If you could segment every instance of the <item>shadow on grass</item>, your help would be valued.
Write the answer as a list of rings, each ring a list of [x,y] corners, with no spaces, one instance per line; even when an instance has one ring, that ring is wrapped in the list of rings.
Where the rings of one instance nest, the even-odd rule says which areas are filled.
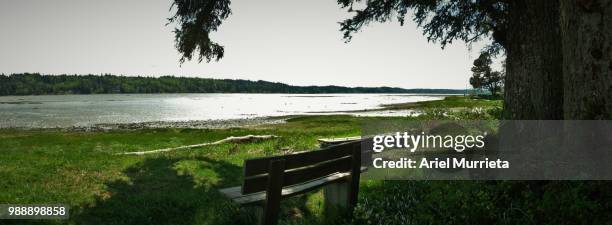
[[[76,224],[178,224],[244,224],[245,218],[241,217],[237,208],[216,191],[220,188],[240,184],[242,169],[236,165],[203,157],[173,158],[160,157],[147,159],[123,171],[128,179],[111,182],[107,184],[107,193],[97,194],[95,203],[80,209],[72,215]]]

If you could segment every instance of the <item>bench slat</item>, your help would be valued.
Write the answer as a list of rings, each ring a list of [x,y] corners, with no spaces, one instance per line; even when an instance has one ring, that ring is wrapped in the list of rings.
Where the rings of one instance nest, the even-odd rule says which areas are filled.
[[[329,146],[355,141],[360,140],[363,138],[360,136],[352,136],[354,137],[336,138],[328,138],[318,139],[318,141],[320,144],[320,146],[324,148]]]
[[[288,186],[284,187],[281,192],[282,198],[286,198],[313,190],[324,185],[342,180],[351,175],[347,172],[345,173],[336,173],[317,179],[304,183],[298,185]],[[266,192],[264,191],[259,192],[250,194],[242,195],[241,192],[241,186],[223,189],[219,191],[227,197],[231,199],[236,203],[241,205],[252,204],[263,202],[266,198]]]
[[[319,150],[299,153],[288,155],[268,157],[251,159],[244,162],[244,176],[247,177],[268,173],[269,162],[273,160],[284,159],[285,161],[285,168],[288,170],[319,163],[326,161],[351,155],[353,148],[360,148],[361,146],[360,141],[333,146]]]
[[[352,160],[350,156],[344,156],[346,157],[331,160],[305,167],[285,171],[282,186],[288,186],[306,182],[321,177],[338,172],[348,172],[352,169],[351,164]],[[245,194],[253,193],[266,190],[268,178],[268,175],[259,175],[245,178],[242,188],[242,193]]]

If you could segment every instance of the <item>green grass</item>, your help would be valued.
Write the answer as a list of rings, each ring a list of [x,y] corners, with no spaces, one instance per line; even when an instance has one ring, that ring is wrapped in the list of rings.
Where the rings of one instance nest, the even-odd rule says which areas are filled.
[[[390,118],[363,118],[347,116],[309,116],[289,119],[287,123],[246,128],[205,130],[191,129],[151,129],[130,131],[84,132],[53,130],[0,130],[0,203],[63,203],[71,206],[70,220],[0,220],[0,224],[178,224],[252,224],[252,219],[246,216],[249,209],[235,206],[218,193],[217,189],[240,185],[242,178],[242,162],[249,158],[281,154],[285,152],[317,149],[317,138],[343,137],[360,135],[360,123],[369,120]],[[359,205],[355,211],[353,224],[476,224],[508,224],[541,222],[552,224],[562,224],[589,221],[597,223],[611,220],[609,212],[612,208],[609,184],[581,182],[537,185],[527,182],[522,182],[368,181],[363,180],[361,185]],[[501,107],[501,101],[476,100],[450,97],[445,100],[419,103],[425,114],[417,118],[403,119],[495,119],[489,112],[472,112],[473,107]],[[323,215],[323,203],[321,190],[282,201],[281,224],[327,224],[352,223],[347,221],[330,220]],[[114,154],[124,152],[149,150],[215,141],[231,136],[241,136],[249,134],[271,134],[281,136],[277,139],[245,144],[227,144],[141,156]],[[447,109],[441,114],[426,110],[432,108]],[[450,109],[465,108],[458,111]]]
[[[428,101],[413,103],[406,103],[383,105],[387,109],[430,109],[434,108],[453,109],[460,109],[475,108],[479,107],[483,108],[502,107],[502,100],[492,100],[481,98],[472,98],[460,96],[450,96],[440,100],[436,100]]]
[[[248,223],[248,218],[241,218],[243,214],[215,191],[220,188],[240,185],[242,177],[242,163],[245,159],[269,155],[280,154],[284,151],[298,151],[316,149],[318,138],[352,136],[359,135],[359,118],[347,116],[327,116],[323,117],[307,117],[291,119],[287,123],[244,129],[197,130],[193,129],[162,129],[127,131],[93,132],[69,132],[54,130],[0,130],[0,191],[0,203],[63,203],[72,206],[70,221],[50,220],[38,222],[53,224],[165,224],[221,224]],[[230,136],[240,136],[248,134],[273,134],[281,137],[277,139],[239,145],[227,144],[143,156],[115,155],[115,153],[148,150],[216,141]],[[316,193],[287,201],[283,219],[300,221],[321,221],[321,193]],[[23,225],[24,221],[1,221],[0,223],[11,222]]]

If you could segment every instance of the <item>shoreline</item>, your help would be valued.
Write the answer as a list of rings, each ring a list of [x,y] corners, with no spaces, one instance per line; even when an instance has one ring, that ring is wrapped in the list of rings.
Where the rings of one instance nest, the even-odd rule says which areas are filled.
[[[236,119],[199,120],[177,121],[153,121],[147,122],[125,123],[116,124],[112,123],[102,124],[96,124],[91,127],[103,130],[129,130],[152,129],[217,129],[240,128],[257,126],[261,125],[265,125],[285,123],[287,119],[292,118],[296,116],[283,116],[281,117],[259,117]]]
[[[307,114],[301,114],[278,116],[271,116],[229,119],[192,120],[182,121],[153,121],[126,123],[104,123],[82,126],[60,127],[0,127],[0,130],[50,130],[84,132],[102,132],[118,130],[132,130],[155,129],[216,129],[245,128],[266,125],[281,124],[292,118],[315,116],[323,116],[346,115],[359,117],[366,116],[380,116],[387,117],[410,116],[419,115],[419,111],[431,107],[432,103],[435,103],[448,101],[448,96],[439,96],[443,99],[417,102],[412,102],[389,104],[381,104],[380,108],[342,111],[311,112]],[[384,112],[387,111],[392,113],[405,111],[409,114],[383,115],[358,115],[361,113],[369,113]],[[453,106],[447,108],[453,109]]]
[[[284,116],[258,117],[238,119],[201,120],[179,121],[152,121],[128,123],[110,123],[96,124],[88,126],[56,127],[0,127],[0,130],[21,130],[25,131],[32,130],[66,131],[83,132],[101,132],[123,130],[165,129],[218,129],[241,128],[285,123],[287,119],[298,117],[298,115],[294,116]]]
[[[43,119],[30,122],[21,120],[12,121],[9,117],[6,121],[0,121],[0,129],[4,130],[8,129],[21,130],[48,130],[71,131],[96,131],[125,130],[173,128],[200,129],[221,129],[228,128],[249,127],[263,125],[284,123],[286,119],[290,118],[306,116],[344,115],[363,116],[412,116],[416,110],[398,109],[393,109],[384,104],[386,101],[376,101],[377,106],[352,107],[352,110],[325,111],[315,110],[299,113],[284,115],[277,115],[265,113],[258,115],[230,116],[230,118],[217,119],[199,118],[185,118],[185,120],[168,120],[162,117],[148,119],[143,117],[140,121],[137,116],[131,120],[98,120],[94,117],[89,121],[83,121],[81,124],[74,121],[51,123],[46,123]],[[20,98],[19,101],[0,101],[0,106],[6,104],[10,105],[25,104],[42,104],[36,100],[38,99]],[[306,95],[302,94],[289,97],[296,97],[303,98],[327,96],[335,97],[329,94]],[[450,95],[444,94],[426,94],[423,96],[434,97],[444,99]],[[413,94],[404,94],[390,93],[385,95],[396,96],[404,96]],[[32,108],[35,110],[38,106],[25,106]],[[217,110],[217,113],[223,113],[223,110]]]
[[[140,130],[151,129],[217,129],[246,128],[264,125],[270,125],[286,123],[289,119],[305,117],[322,116],[340,116],[367,117],[371,115],[361,115],[358,113],[393,111],[404,111],[402,110],[395,110],[377,109],[375,110],[363,110],[349,111],[327,112],[314,112],[306,114],[300,114],[280,116],[270,116],[234,119],[189,120],[185,121],[153,121],[126,123],[104,123],[85,126],[57,127],[0,127],[0,130],[45,131],[62,131],[85,132],[96,132]],[[404,115],[383,116],[381,117],[396,117]]]

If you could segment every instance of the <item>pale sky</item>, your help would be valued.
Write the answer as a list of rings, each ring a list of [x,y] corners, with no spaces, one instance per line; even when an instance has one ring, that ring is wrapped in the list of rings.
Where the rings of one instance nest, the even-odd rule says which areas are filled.
[[[174,46],[173,26],[166,26],[171,0],[0,0],[0,73],[38,72],[45,74],[99,74],[106,73],[132,76],[139,75],[152,76],[171,75],[197,77],[263,80],[299,85],[386,86],[410,88],[466,88],[470,74],[470,68],[482,44],[474,45],[471,52],[464,43],[458,42],[442,50],[439,45],[428,43],[422,32],[411,21],[401,28],[398,23],[372,24],[356,35],[350,43],[344,43],[338,22],[350,16],[332,0],[233,0],[231,6],[233,13],[221,26],[218,32],[213,34],[213,39],[225,46],[225,57],[218,62],[205,63],[189,62],[179,66],[179,55]]]

